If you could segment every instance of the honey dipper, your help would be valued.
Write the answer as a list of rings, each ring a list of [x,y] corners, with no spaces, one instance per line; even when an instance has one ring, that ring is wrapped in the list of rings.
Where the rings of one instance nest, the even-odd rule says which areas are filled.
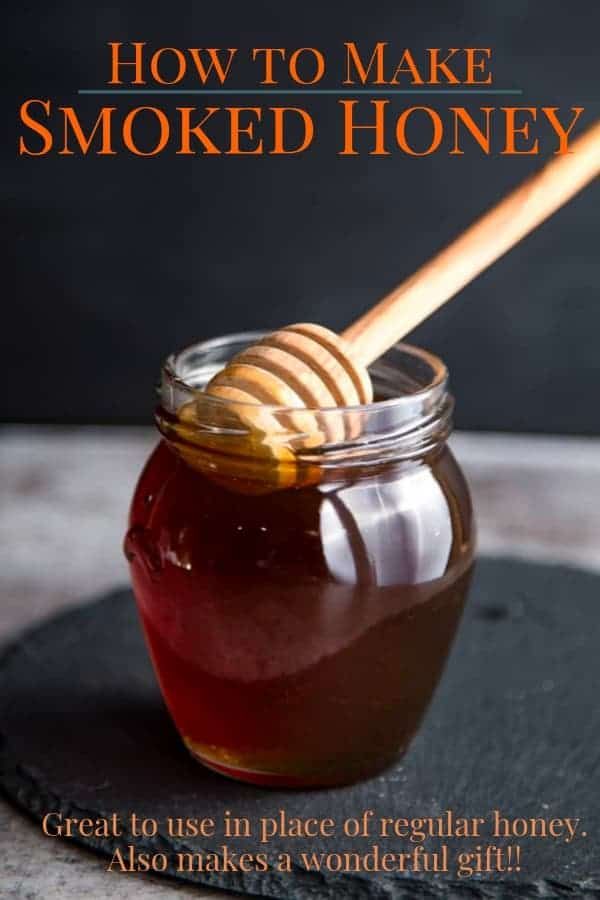
[[[573,142],[567,154],[556,156],[543,168],[514,190],[476,221],[462,234],[388,294],[340,335],[320,325],[296,324],[277,330],[237,355],[207,384],[206,393],[243,406],[244,418],[248,419],[248,404],[263,404],[292,408],[325,408],[366,404],[374,399],[367,367],[576,194],[600,172],[600,124],[599,120]],[[255,422],[268,442],[268,422],[257,410]]]

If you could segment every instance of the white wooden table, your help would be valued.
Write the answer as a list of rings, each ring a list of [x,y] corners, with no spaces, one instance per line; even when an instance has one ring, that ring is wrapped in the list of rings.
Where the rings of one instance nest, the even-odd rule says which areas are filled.
[[[129,502],[138,473],[156,437],[149,429],[7,427],[0,430],[0,644],[31,624],[128,580],[121,545]],[[600,439],[547,438],[523,436],[457,434],[452,440],[454,450],[466,473],[472,489],[479,528],[479,549],[482,553],[568,563],[600,572]],[[0,798],[0,896],[33,900],[74,900],[86,895],[96,900],[163,897],[222,898],[230,895],[156,879],[106,873],[106,861],[74,845],[45,838],[38,827]]]

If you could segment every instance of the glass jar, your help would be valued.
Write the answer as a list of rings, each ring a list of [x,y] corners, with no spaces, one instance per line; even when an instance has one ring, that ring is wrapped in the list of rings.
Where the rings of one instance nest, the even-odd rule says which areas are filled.
[[[163,437],[143,470],[133,500],[125,546],[144,632],[165,702],[188,750],[202,763],[226,775],[264,785],[313,786],[339,785],[370,776],[392,763],[408,747],[440,677],[463,608],[473,563],[474,532],[468,487],[447,445],[453,405],[447,389],[447,369],[437,357],[415,347],[399,344],[370,369],[377,401],[367,406],[306,412],[260,407],[260,415],[269,417],[267,444],[249,421],[257,421],[237,406],[202,393],[202,387],[233,355],[261,337],[260,333],[230,336],[198,344],[170,357],[163,368],[157,422]]]

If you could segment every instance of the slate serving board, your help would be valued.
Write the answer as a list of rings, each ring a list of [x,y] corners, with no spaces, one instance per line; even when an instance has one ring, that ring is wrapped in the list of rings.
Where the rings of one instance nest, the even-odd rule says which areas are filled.
[[[572,841],[522,840],[522,872],[459,880],[454,872],[438,875],[318,874],[295,865],[292,872],[210,873],[178,874],[179,878],[253,895],[282,898],[496,897],[600,897],[600,676],[600,577],[578,571],[507,560],[480,560],[461,629],[443,679],[417,738],[400,765],[376,778],[348,788],[323,791],[264,790],[226,780],[197,765],[184,750],[162,704],[145,649],[131,593],[123,589],[52,620],[21,638],[0,659],[0,784],[9,797],[39,820],[51,809],[73,816],[118,814],[124,818],[131,812],[165,821],[167,816],[221,816],[226,809],[253,819],[285,809],[290,815],[346,818],[371,807],[380,816],[435,816],[450,808],[458,815],[487,816],[496,808],[510,816],[579,817],[588,837]],[[162,826],[155,838],[136,840],[139,851],[218,850],[222,838],[175,841]],[[326,843],[277,840],[267,847],[270,857],[282,851],[350,849],[347,841],[329,838]],[[121,840],[90,839],[82,842],[103,853],[112,853]],[[233,850],[257,851],[257,841],[226,841]],[[412,847],[405,842],[385,849],[406,850]]]

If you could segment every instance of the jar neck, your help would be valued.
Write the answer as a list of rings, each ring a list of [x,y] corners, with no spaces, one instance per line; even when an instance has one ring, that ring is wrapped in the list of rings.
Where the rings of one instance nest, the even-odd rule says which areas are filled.
[[[394,422],[389,420],[382,430],[375,429],[338,444],[326,444],[312,451],[308,449],[299,451],[298,456],[307,463],[315,464],[327,469],[338,467],[378,466],[396,462],[424,460],[442,449],[451,433],[453,426],[454,397],[445,390],[434,406],[407,420]]]
[[[257,334],[229,336],[193,346],[169,358],[163,367],[157,414],[157,425],[168,442],[180,447],[182,443],[202,448],[204,454],[246,457],[254,453],[254,468],[260,477],[260,466],[272,467],[274,459],[280,463],[290,462],[290,453],[296,466],[318,467],[326,471],[422,460],[443,447],[452,429],[453,399],[447,388],[447,369],[438,358],[418,348],[400,344],[393,348],[370,368],[376,401],[368,405],[343,408],[306,410],[260,407],[259,413],[256,404],[232,404],[204,393],[203,387],[237,352],[263,335]]]

